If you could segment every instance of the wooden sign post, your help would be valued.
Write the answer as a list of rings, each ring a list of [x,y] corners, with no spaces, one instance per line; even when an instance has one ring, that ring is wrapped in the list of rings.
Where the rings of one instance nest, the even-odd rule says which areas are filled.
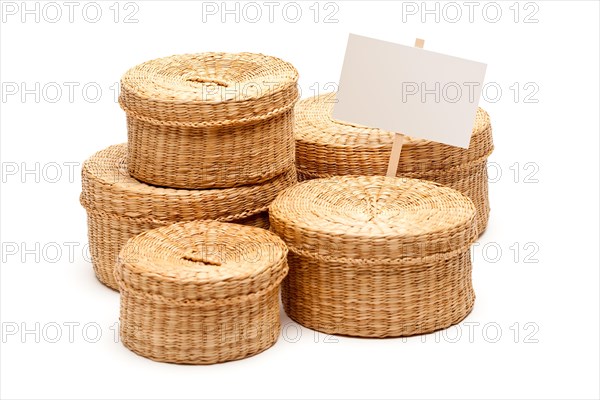
[[[395,133],[393,140],[392,149],[388,163],[387,173],[386,174],[387,177],[395,177],[397,173],[401,151],[403,143],[403,134],[399,133]],[[419,48],[423,48],[424,44],[424,40],[419,38],[415,39],[415,47]]]

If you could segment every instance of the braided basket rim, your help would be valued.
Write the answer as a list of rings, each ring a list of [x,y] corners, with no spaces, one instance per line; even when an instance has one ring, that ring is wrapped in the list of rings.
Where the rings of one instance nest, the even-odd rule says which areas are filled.
[[[435,254],[467,248],[476,239],[476,207],[470,199],[458,191],[434,182],[415,179],[374,176],[335,176],[304,181],[283,191],[269,207],[271,229],[283,237],[289,248],[318,252],[317,258],[335,257],[340,259],[349,258],[369,260],[396,260],[404,258],[417,260]],[[431,247],[420,249],[416,257],[413,250],[423,243]],[[344,254],[345,248],[353,252],[351,257]],[[403,247],[410,248],[412,252],[402,253]]]
[[[130,68],[121,78],[119,104],[128,115],[157,124],[164,124],[178,126],[215,126],[231,124],[250,123],[279,114],[293,107],[298,99],[298,72],[292,64],[279,58],[259,53],[248,53],[205,52],[172,55],[147,61]],[[217,89],[206,90],[209,86]]]

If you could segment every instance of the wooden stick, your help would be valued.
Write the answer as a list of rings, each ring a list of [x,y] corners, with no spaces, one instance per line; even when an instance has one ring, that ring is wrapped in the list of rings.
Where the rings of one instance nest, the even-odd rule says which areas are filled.
[[[395,177],[397,173],[398,166],[402,147],[403,143],[403,135],[400,133],[395,133],[393,141],[392,149],[389,160],[388,165],[386,176],[389,177]],[[424,44],[424,39],[416,38],[414,46],[418,48],[423,48]]]
[[[386,175],[388,177],[395,177],[397,172],[401,151],[403,143],[403,135],[399,133],[395,133],[393,141],[392,149],[388,164],[388,167]]]

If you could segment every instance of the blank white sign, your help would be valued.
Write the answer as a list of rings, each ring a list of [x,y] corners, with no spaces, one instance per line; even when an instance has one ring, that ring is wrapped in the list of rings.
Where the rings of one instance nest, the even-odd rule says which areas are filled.
[[[351,34],[349,38],[333,113],[335,119],[378,128],[468,149],[485,74],[486,64],[437,53],[422,49]]]

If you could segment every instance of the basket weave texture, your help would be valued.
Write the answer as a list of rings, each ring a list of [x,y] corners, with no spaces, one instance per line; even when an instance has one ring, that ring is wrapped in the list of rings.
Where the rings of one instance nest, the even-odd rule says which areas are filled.
[[[334,120],[331,115],[336,98],[334,92],[302,100],[297,104],[295,119],[296,163],[300,180],[320,178],[342,175],[385,175],[395,133]],[[405,136],[397,172],[397,176],[435,181],[455,189],[470,197],[476,206],[478,214],[477,222],[479,235],[485,230],[489,217],[490,208],[488,194],[487,159],[493,150],[492,131],[489,115],[480,107],[476,115],[469,149],[464,149],[426,140]]]
[[[301,325],[326,333],[365,337],[388,337],[421,334],[445,328],[462,320],[472,309],[475,299],[471,278],[470,246],[476,237],[476,210],[471,200],[456,190],[429,181],[373,176],[343,176],[305,181],[282,192],[270,207],[270,229],[285,241],[289,249],[288,260],[290,271],[282,286],[282,299],[286,313]]]
[[[80,199],[81,203],[87,211],[89,246],[95,272],[99,280],[111,288],[116,289],[116,284],[113,273],[119,251],[128,239],[144,231],[181,221],[204,220],[216,220],[268,228],[268,207],[279,192],[297,182],[296,173],[293,167],[284,174],[257,185],[224,189],[192,190],[163,188],[148,185],[133,178],[127,173],[127,144],[120,144],[111,146],[95,154],[84,163],[82,170],[82,193]]]
[[[280,332],[279,305],[279,286],[288,271],[286,260],[286,245],[275,235],[263,229],[213,221],[194,221],[175,224],[145,232],[129,240],[120,253],[115,275],[121,297],[120,334],[124,345],[142,356],[159,361],[188,364],[209,364],[245,358],[265,350],[275,343]]]
[[[130,69],[122,76],[119,101],[127,116],[129,153],[128,168],[131,175],[142,181],[159,186],[194,189],[209,188],[222,188],[261,183],[283,173],[294,163],[293,108],[298,98],[298,73],[292,65],[280,59],[262,54],[244,53],[202,53],[179,55],[148,61]]]

